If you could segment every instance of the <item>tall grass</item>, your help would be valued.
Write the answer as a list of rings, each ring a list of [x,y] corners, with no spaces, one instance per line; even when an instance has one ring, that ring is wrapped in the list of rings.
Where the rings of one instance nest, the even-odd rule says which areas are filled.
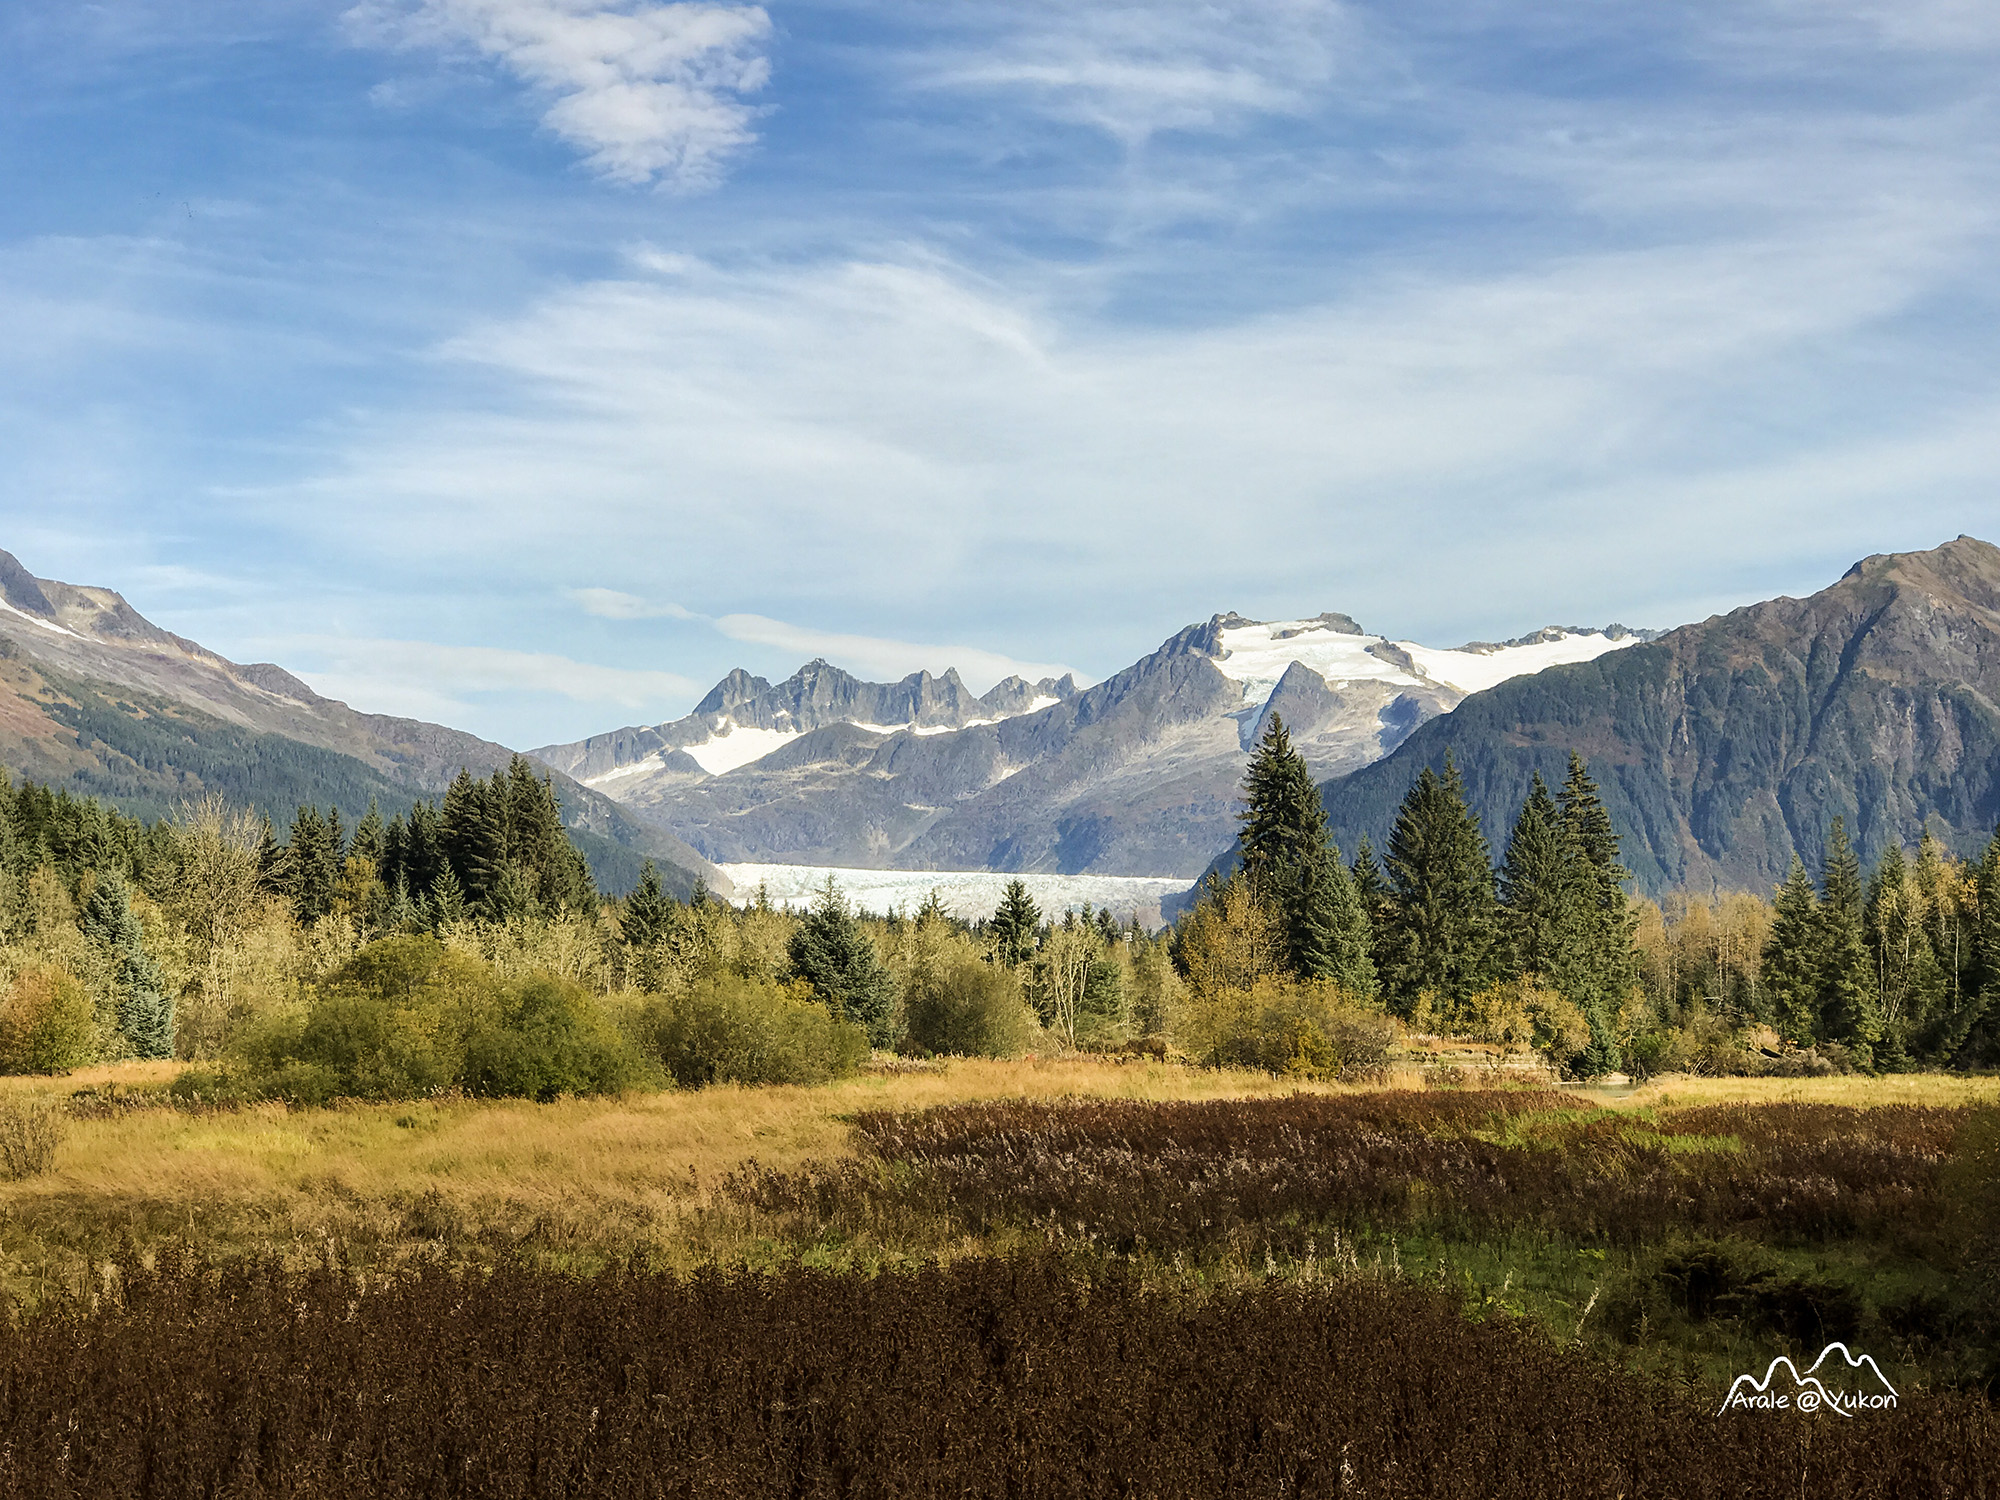
[[[66,1131],[62,1108],[56,1101],[33,1095],[18,1095],[0,1101],[0,1179],[20,1181],[41,1176],[53,1170],[56,1154]]]
[[[434,1267],[365,1279],[331,1266],[298,1275],[255,1263],[221,1273],[169,1253],[154,1270],[128,1262],[93,1295],[76,1294],[0,1331],[0,1497],[323,1497],[874,1496],[1246,1496],[1364,1494],[1492,1500],[1805,1494],[1869,1497],[1991,1496],[2000,1491],[2000,1418],[1980,1402],[1916,1397],[1883,1418],[1717,1417],[1707,1395],[1624,1373],[1508,1319],[1466,1321],[1453,1300],[1406,1284],[1343,1279],[1164,1295],[1114,1271],[1083,1281],[1051,1259],[985,1260],[867,1279],[807,1271],[683,1278],[619,1269],[581,1280],[505,1268],[475,1276]]]

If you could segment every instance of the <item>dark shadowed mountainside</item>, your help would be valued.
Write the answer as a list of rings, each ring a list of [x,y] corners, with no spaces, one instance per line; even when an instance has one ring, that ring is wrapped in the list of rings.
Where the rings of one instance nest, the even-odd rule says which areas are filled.
[[[1333,834],[1348,854],[1364,832],[1382,849],[1403,795],[1421,768],[1454,757],[1497,859],[1534,771],[1557,783],[1572,747],[1585,754],[1605,796],[1639,889],[1767,889],[1783,877],[1795,851],[1814,867],[1829,820],[1843,815],[1865,861],[1894,843],[1912,844],[1927,825],[1961,852],[1974,852],[2000,820],[2000,549],[1966,536],[1931,551],[1868,557],[1830,587],[1805,599],[1777,598],[1677,629],[1649,643],[1501,683],[1418,728],[1390,757],[1322,785]]]

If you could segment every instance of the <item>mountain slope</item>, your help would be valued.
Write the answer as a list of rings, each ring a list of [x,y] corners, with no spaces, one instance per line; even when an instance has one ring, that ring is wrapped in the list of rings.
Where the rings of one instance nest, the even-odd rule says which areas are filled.
[[[149,623],[115,592],[35,578],[13,556],[0,551],[0,767],[31,778],[110,798],[130,813],[158,817],[185,799],[214,790],[270,813],[281,825],[301,802],[337,806],[352,821],[374,797],[389,811],[417,796],[435,796],[462,765],[482,775],[508,763],[512,751],[474,736],[422,721],[358,713],[269,664],[239,665]],[[629,886],[646,856],[660,862],[669,884],[688,890],[698,873],[726,888],[720,874],[665,830],[637,819],[604,796],[557,775],[565,822],[609,891]]]
[[[1913,842],[1927,823],[1965,852],[1984,840],[2000,816],[2000,548],[1962,536],[1930,552],[1867,557],[1831,587],[1802,600],[1781,597],[1687,626],[1624,652],[1514,680],[1467,699],[1451,716],[1424,725],[1387,759],[1322,786],[1333,831],[1345,850],[1364,832],[1381,847],[1402,796],[1420,768],[1454,756],[1497,856],[1534,770],[1555,781],[1572,745],[1590,758],[1640,888],[1767,888],[1782,877],[1795,850],[1813,864],[1829,819],[1843,815],[1865,860],[1873,860],[1893,841]]]
[[[1085,691],[1068,679],[1031,686],[1013,679],[975,700],[952,673],[873,686],[818,661],[777,687],[737,671],[684,720],[652,729],[634,728],[534,752],[669,828],[711,860],[899,868],[1146,875],[1195,874],[1233,829],[1235,795],[1246,755],[1270,713],[1281,712],[1316,773],[1330,775],[1379,757],[1426,719],[1448,711],[1476,686],[1555,661],[1594,656],[1640,639],[1630,631],[1549,630],[1519,641],[1443,651],[1367,635],[1347,616],[1269,623],[1224,614],[1183,630],[1142,661]]]

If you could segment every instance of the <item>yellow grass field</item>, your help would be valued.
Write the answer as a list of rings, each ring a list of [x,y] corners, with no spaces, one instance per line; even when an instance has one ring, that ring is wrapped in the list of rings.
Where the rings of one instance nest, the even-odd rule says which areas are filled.
[[[365,1259],[443,1245],[455,1254],[528,1253],[552,1262],[595,1262],[636,1248],[677,1263],[743,1254],[758,1228],[741,1217],[724,1233],[714,1187],[746,1163],[782,1168],[848,1155],[854,1114],[1004,1097],[1224,1098],[1293,1093],[1302,1085],[1257,1073],[1198,1069],[1170,1063],[1073,1058],[1014,1061],[958,1060],[920,1070],[874,1071],[824,1087],[733,1087],[551,1103],[455,1100],[294,1111],[272,1104],[210,1115],[151,1108],[69,1121],[51,1174],[0,1185],[0,1289],[21,1293],[116,1251],[127,1237],[143,1249],[185,1237],[223,1254],[266,1252],[314,1259],[334,1244]],[[1794,1099],[1852,1104],[2000,1102],[2000,1079],[1907,1075],[1885,1078],[1662,1080],[1625,1094],[1579,1090],[1579,1099],[1621,1109],[1708,1102]],[[64,1080],[0,1078],[0,1102],[34,1096],[65,1099],[78,1090],[157,1086],[173,1075],[171,1064],[135,1064],[84,1071]],[[1409,1069],[1390,1086],[1422,1087],[1421,1074]]]

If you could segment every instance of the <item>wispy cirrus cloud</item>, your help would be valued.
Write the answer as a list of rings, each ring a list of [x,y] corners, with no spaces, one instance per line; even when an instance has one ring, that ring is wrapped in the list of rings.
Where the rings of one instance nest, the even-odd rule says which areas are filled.
[[[599,618],[618,620],[674,619],[691,620],[702,618],[679,605],[669,602],[656,603],[622,591],[599,587],[588,587],[568,590],[569,597],[581,605],[587,614]]]
[[[770,647],[800,656],[819,656],[864,676],[899,678],[924,669],[939,675],[954,667],[974,690],[982,692],[1005,677],[1018,676],[1032,681],[1074,673],[1074,669],[1060,664],[1025,661],[994,651],[963,645],[929,644],[800,626],[751,612],[706,616],[672,603],[656,602],[619,590],[595,587],[568,590],[569,596],[595,617],[630,621],[666,619],[701,622],[731,641]]]
[[[1360,32],[1344,6],[1332,0],[1165,0],[1161,3],[1081,4],[1058,0],[976,1],[923,7],[922,24],[935,29],[934,40],[911,54],[912,77],[920,87],[994,94],[1056,119],[1098,127],[1131,146],[1162,130],[1228,130],[1253,115],[1296,113],[1308,108],[1339,70],[1360,51]]]
[[[470,714],[474,696],[494,694],[546,695],[628,713],[659,711],[700,690],[691,679],[668,671],[609,667],[556,654],[418,641],[319,635],[300,635],[250,641],[258,650],[283,660],[317,691],[365,711],[402,714],[437,720]]]
[[[937,674],[955,667],[972,690],[982,692],[1006,677],[1017,676],[1031,681],[1060,677],[1074,670],[1060,664],[1022,661],[1000,653],[959,645],[926,644],[803,627],[760,615],[739,613],[721,616],[714,621],[717,630],[732,640],[774,647],[792,653],[822,657],[865,676],[896,679],[924,669]]]
[[[353,33],[365,42],[407,48],[465,49],[497,61],[548,100],[542,123],[554,134],[584,152],[587,165],[608,179],[637,185],[656,181],[685,190],[710,186],[720,178],[726,159],[755,140],[751,125],[758,110],[744,100],[769,81],[770,18],[756,5],[606,3],[602,0],[416,0],[369,0],[347,14]]]

